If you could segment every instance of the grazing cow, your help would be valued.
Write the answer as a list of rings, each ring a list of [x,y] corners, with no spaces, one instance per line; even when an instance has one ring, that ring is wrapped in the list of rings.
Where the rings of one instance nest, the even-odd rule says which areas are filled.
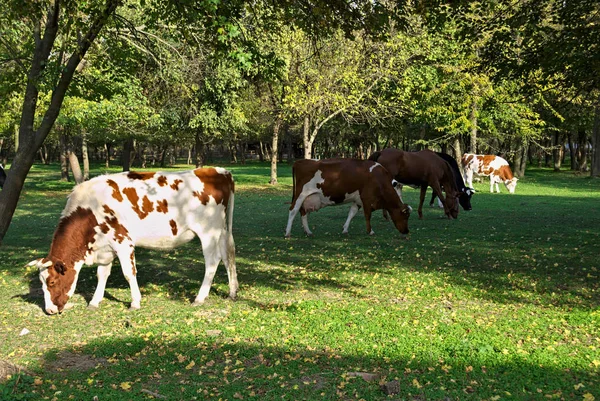
[[[507,161],[500,156],[488,155],[464,154],[461,161],[464,169],[464,179],[467,184],[472,187],[473,174],[488,176],[490,177],[490,192],[492,192],[495,184],[497,193],[500,193],[498,183],[503,182],[509,192],[514,194],[518,179],[514,176]]]
[[[393,178],[387,170],[378,163],[370,161],[351,159],[341,159],[309,160],[297,160],[293,166],[293,197],[285,237],[290,237],[293,220],[299,210],[302,217],[302,224],[306,235],[312,235],[308,225],[308,214],[325,206],[352,203],[349,214],[343,229],[343,234],[348,233],[349,224],[360,208],[363,207],[366,222],[366,226],[368,234],[374,234],[370,221],[372,210],[383,209],[389,212],[396,227],[402,234],[409,234],[408,219],[410,215],[410,207],[402,203],[394,188]]]
[[[6,179],[6,172],[5,172],[3,167],[1,163],[0,165],[0,189],[2,189]]]
[[[424,150],[416,152],[407,152],[396,149],[388,148],[370,155],[369,159],[380,163],[389,171],[396,180],[403,184],[411,186],[421,187],[420,200],[418,211],[419,219],[422,219],[422,208],[425,198],[427,187],[431,186],[434,192],[440,199],[444,206],[444,211],[447,216],[452,219],[457,218],[458,214],[458,203],[456,200],[460,193],[457,189],[452,169],[448,163],[443,159],[430,150]],[[442,192],[442,185],[446,193],[445,197]]]
[[[472,210],[471,199],[472,196],[475,191],[473,188],[466,187],[461,173],[457,162],[452,156],[445,153],[437,152],[435,153],[450,164],[454,175],[456,185],[460,193],[458,199],[460,204],[465,211],[469,211]],[[436,196],[435,191],[432,195],[430,202],[430,206],[433,206]],[[443,206],[438,198],[438,204],[439,202],[443,208]]]
[[[234,204],[234,182],[231,174],[223,168],[201,168],[183,172],[127,172],[97,177],[76,186],[70,195],[54,235],[48,257],[29,263],[38,267],[45,300],[45,309],[49,315],[61,312],[74,292],[79,272],[83,265],[98,264],[98,284],[89,306],[96,309],[102,299],[114,256],[118,257],[124,275],[130,285],[132,301],[131,310],[140,308],[141,297],[136,278],[136,264],[134,251],[136,246],[155,249],[170,249],[187,242],[198,236],[200,240],[205,260],[205,277],[193,305],[201,304],[206,298],[219,263],[222,259],[228,272],[230,297],[235,299],[238,286],[235,262],[235,248],[232,232],[232,223]]]

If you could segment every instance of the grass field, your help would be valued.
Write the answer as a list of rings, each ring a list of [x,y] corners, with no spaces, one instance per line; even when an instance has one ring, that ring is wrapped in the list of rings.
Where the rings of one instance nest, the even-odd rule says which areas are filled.
[[[367,236],[362,213],[353,220],[348,237],[341,234],[349,206],[329,207],[309,216],[314,237],[304,237],[298,217],[289,241],[283,238],[291,195],[291,167],[280,165],[280,186],[268,186],[268,165],[228,166],[237,181],[234,226],[240,287],[237,301],[229,301],[226,274],[221,265],[207,303],[199,308],[190,306],[203,278],[203,257],[197,240],[168,253],[137,249],[138,279],[142,293],[142,310],[129,312],[130,291],[117,265],[113,269],[102,306],[95,312],[86,308],[96,285],[95,268],[83,268],[71,310],[49,317],[42,310],[43,298],[37,272],[25,264],[48,253],[52,235],[72,184],[60,182],[57,166],[33,166],[10,229],[0,250],[0,360],[26,368],[0,384],[0,400],[100,400],[280,400],[357,400],[600,400],[600,179],[531,168],[517,186],[516,194],[490,194],[488,182],[477,184],[471,212],[461,212],[457,221],[445,220],[440,209],[425,208],[423,221],[413,214],[410,219],[411,238],[406,240],[376,212],[373,219],[374,236]],[[407,189],[404,200],[417,209],[418,191]]]

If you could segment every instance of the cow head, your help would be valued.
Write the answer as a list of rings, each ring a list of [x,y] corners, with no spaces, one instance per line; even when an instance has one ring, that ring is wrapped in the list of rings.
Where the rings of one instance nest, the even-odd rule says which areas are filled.
[[[457,219],[459,211],[459,200],[462,192],[458,191],[454,194],[450,193],[446,193],[446,198],[445,212],[449,219]]]
[[[73,295],[78,274],[77,270],[73,267],[67,267],[64,262],[50,258],[35,260],[28,265],[33,266],[37,266],[39,270],[39,277],[42,284],[42,289],[44,294],[45,310],[50,315],[62,312],[71,296]]]
[[[400,207],[396,207],[392,208],[389,212],[392,220],[395,226],[401,234],[405,235],[409,233],[408,224],[408,220],[410,216],[412,209],[411,207],[405,204],[400,203]]]
[[[511,194],[515,192],[516,187],[518,179],[517,177],[513,177],[512,179],[508,180],[507,179],[504,183],[507,189]]]
[[[460,204],[465,211],[468,211],[472,210],[471,199],[472,196],[475,191],[475,190],[471,188],[466,187],[462,189],[462,190],[459,194],[459,195],[458,199]]]

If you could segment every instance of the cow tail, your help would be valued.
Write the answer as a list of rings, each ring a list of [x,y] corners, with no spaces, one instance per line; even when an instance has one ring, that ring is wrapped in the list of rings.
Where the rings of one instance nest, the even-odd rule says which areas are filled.
[[[235,190],[233,180],[231,183],[231,189],[229,201],[227,209],[227,220],[228,218],[227,227],[227,253],[228,261],[231,266],[235,266],[235,245],[232,228],[233,228],[233,216],[234,208]]]
[[[296,179],[294,166],[292,166],[292,175],[293,181],[292,198],[292,202],[291,200],[292,206],[291,206],[292,208],[294,204],[294,200],[296,199]]]
[[[381,154],[380,150],[375,152],[367,159],[376,162],[379,158]]]

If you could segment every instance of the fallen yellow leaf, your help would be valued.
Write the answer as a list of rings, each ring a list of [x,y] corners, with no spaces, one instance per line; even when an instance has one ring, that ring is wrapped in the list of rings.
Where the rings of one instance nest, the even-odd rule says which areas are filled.
[[[592,394],[588,393],[585,393],[583,396],[583,400],[586,401],[594,401],[595,399],[595,398]]]
[[[131,383],[129,382],[122,382],[120,385],[120,386],[122,389],[127,391],[131,389]]]
[[[186,370],[190,370],[191,369],[195,366],[195,362],[193,361],[191,361],[185,368]]]

